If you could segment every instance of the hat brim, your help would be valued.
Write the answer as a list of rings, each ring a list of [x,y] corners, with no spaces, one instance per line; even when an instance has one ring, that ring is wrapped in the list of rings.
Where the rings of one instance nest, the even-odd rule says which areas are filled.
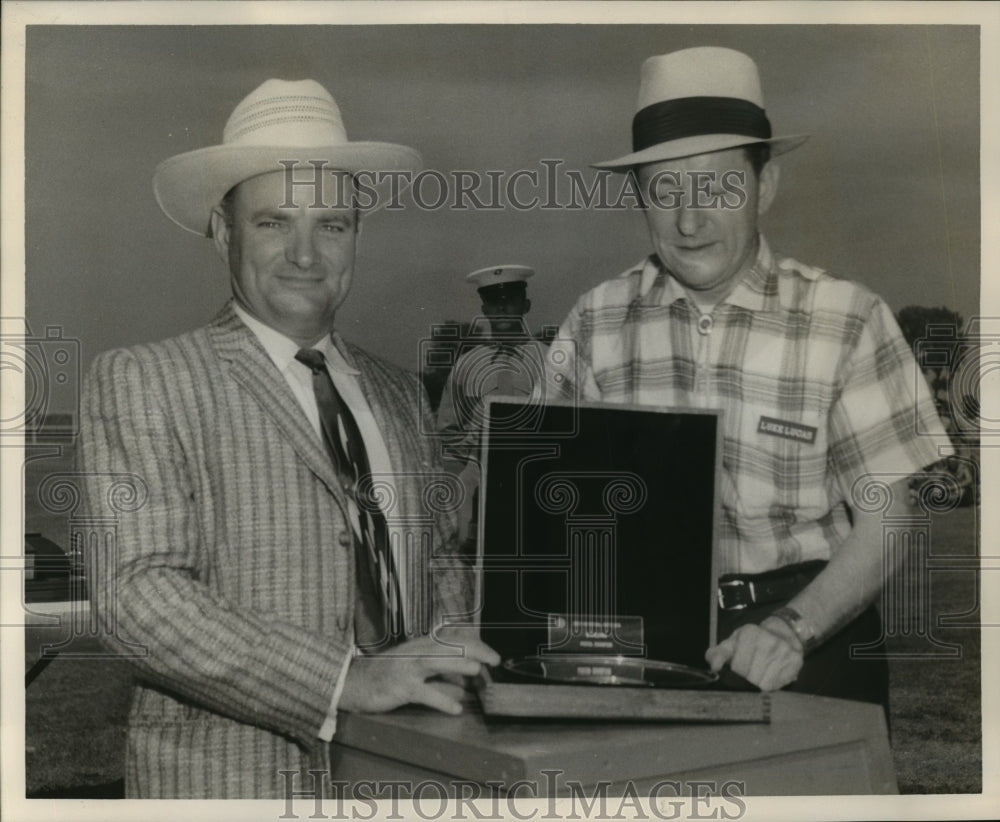
[[[765,143],[770,145],[772,157],[782,154],[801,146],[810,135],[794,135],[771,138],[766,140],[750,139],[745,135],[717,134],[719,135],[698,135],[660,143],[616,159],[590,164],[595,168],[624,172],[635,166],[653,162],[657,162],[724,150],[749,145]]]
[[[155,170],[153,180],[154,194],[159,205],[168,218],[186,230],[201,236],[208,234],[211,213],[230,189],[240,182],[271,171],[281,171],[286,168],[280,161],[295,160],[306,165],[312,161],[326,161],[326,169],[349,172],[379,172],[418,171],[422,166],[421,155],[415,150],[406,146],[377,142],[352,142],[339,145],[313,147],[221,145],[200,149],[175,156],[161,162]],[[374,211],[388,204],[392,178],[385,178],[380,185],[373,180],[365,182],[375,193],[373,206],[367,211]],[[404,191],[411,182],[405,175],[396,179],[396,191]],[[335,198],[324,198],[328,203]]]
[[[535,270],[529,266],[518,264],[507,264],[485,267],[472,272],[465,277],[466,282],[481,287],[492,285],[500,285],[513,282],[524,282],[535,274]],[[499,271],[503,273],[498,275],[494,273]],[[491,277],[500,277],[492,280]]]

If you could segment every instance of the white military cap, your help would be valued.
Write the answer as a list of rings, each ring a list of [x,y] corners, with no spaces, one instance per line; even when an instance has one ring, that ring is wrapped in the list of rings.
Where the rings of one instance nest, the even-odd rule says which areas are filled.
[[[474,284],[477,288],[481,288],[509,283],[523,282],[535,274],[534,269],[523,265],[503,265],[479,269],[469,274],[465,278],[467,282]]]

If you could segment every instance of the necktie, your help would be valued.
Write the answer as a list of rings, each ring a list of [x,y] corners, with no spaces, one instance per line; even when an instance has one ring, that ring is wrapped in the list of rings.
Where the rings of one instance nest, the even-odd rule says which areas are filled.
[[[322,352],[314,349],[301,349],[295,358],[310,368],[313,376],[313,387],[319,412],[324,442],[344,485],[353,532],[357,561],[359,596],[356,617],[356,639],[359,645],[381,644],[401,635],[400,600],[398,581],[388,543],[388,530],[384,515],[373,498],[359,499],[361,482],[371,473],[364,443],[353,414],[338,393],[328,372]]]

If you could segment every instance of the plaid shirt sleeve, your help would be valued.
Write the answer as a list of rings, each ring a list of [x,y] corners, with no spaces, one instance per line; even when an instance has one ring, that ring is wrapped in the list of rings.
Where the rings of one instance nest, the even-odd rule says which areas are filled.
[[[939,443],[948,441],[925,380],[887,305],[875,295],[865,292],[872,302],[853,346],[849,348],[843,369],[839,395],[830,409],[829,464],[832,474],[846,500],[852,500],[852,486],[864,475],[878,475],[892,483],[894,474],[903,479],[953,452],[950,447],[939,448]]]
[[[595,356],[599,353],[603,361],[625,362],[630,355],[623,331],[628,325],[630,303],[637,298],[642,268],[633,267],[581,296],[565,318],[548,350],[546,361],[547,396],[554,399],[589,401],[609,400],[608,392],[599,385],[595,368]]]

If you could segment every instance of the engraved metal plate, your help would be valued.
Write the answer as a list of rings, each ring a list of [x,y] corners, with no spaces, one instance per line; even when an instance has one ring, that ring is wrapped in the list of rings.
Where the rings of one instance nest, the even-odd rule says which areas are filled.
[[[503,665],[504,669],[514,674],[535,680],[576,684],[615,685],[672,688],[694,688],[715,682],[719,677],[712,672],[678,664],[617,656],[604,656],[580,654],[561,656],[531,656],[506,660]]]

